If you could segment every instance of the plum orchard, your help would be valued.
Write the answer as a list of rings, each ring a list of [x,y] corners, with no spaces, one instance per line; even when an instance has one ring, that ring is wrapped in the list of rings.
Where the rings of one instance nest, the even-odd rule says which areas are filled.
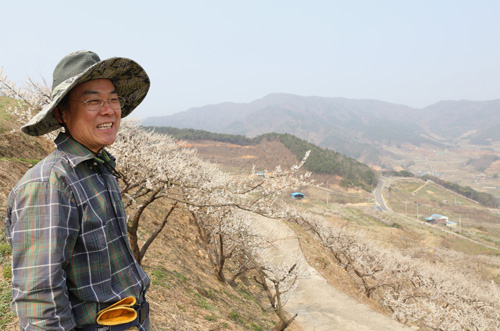
[[[235,178],[223,173],[214,165],[199,159],[193,149],[185,148],[168,136],[142,130],[135,122],[124,121],[118,139],[109,149],[118,159],[121,191],[128,216],[128,231],[132,249],[138,261],[142,261],[150,245],[177,211],[182,209],[190,215],[197,227],[199,238],[207,252],[216,278],[220,281],[231,284],[236,278],[249,269],[257,270],[256,280],[265,288],[271,306],[281,321],[276,330],[284,330],[295,317],[288,319],[283,309],[287,295],[301,276],[300,266],[294,263],[278,268],[256,258],[272,243],[267,243],[247,226],[245,220],[252,213],[296,222],[315,236],[329,252],[339,266],[343,267],[366,296],[375,299],[396,319],[405,324],[418,326],[425,330],[500,330],[500,291],[497,285],[479,280],[475,275],[457,270],[448,270],[440,264],[432,265],[373,244],[364,235],[327,224],[321,216],[298,212],[284,204],[279,195],[299,185],[307,185],[307,176],[296,176],[307,158],[308,152],[301,163],[288,170],[282,170],[279,166],[265,177],[255,176],[254,170],[247,176]],[[18,107],[10,110],[22,124],[49,101],[49,89],[30,80],[25,89],[18,88],[0,72],[0,93],[18,100]],[[155,200],[165,206],[155,229],[148,229],[143,220],[144,210],[154,207]],[[238,267],[229,278],[226,264],[231,258]],[[140,247],[138,232],[141,226],[147,237]],[[498,257],[492,257],[495,265],[499,266]],[[52,141],[55,133],[45,136]]]
[[[386,249],[374,244],[362,233],[352,231],[344,227],[337,227],[315,215],[303,213],[292,220],[313,234],[331,254],[337,264],[347,272],[366,296],[375,299],[397,320],[408,325],[415,325],[425,330],[500,330],[500,290],[498,285],[480,279],[477,275],[457,267],[451,268],[441,264],[433,264],[402,254],[398,251]],[[489,257],[489,263],[500,267],[500,259],[496,257]]]
[[[251,212],[270,217],[284,217],[287,213],[287,209],[278,195],[303,183],[309,173],[304,176],[294,176],[309,156],[307,152],[301,163],[286,171],[278,167],[263,178],[256,175],[254,171],[249,175],[236,179],[222,172],[214,165],[206,162],[197,157],[193,149],[185,148],[169,136],[145,131],[133,122],[124,120],[118,140],[108,149],[121,160],[119,169],[122,194],[129,218],[128,229],[132,250],[139,262],[143,260],[149,246],[165,226],[175,209],[183,208],[189,213],[197,226],[199,238],[208,254],[215,275],[220,282],[233,283],[238,276],[250,269],[257,269],[261,285],[269,281],[275,285],[271,288],[264,286],[273,309],[281,321],[276,330],[285,329],[294,319],[288,320],[283,309],[286,299],[282,294],[287,293],[294,285],[298,275],[294,268],[282,267],[288,270],[278,279],[274,276],[282,271],[256,262],[254,258],[266,244],[263,239],[252,232],[245,221]],[[167,208],[162,220],[140,249],[137,231],[144,211],[156,201],[161,199]],[[229,281],[226,277],[225,265],[230,258],[239,267]]]

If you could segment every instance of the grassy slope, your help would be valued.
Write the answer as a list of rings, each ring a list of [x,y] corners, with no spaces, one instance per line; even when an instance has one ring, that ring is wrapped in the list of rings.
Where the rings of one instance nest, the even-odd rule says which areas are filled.
[[[485,244],[500,248],[500,215],[497,210],[484,207],[475,202],[431,182],[426,182],[416,179],[409,180],[405,179],[393,179],[389,188],[386,189],[386,197],[389,196],[388,203],[392,209],[401,213],[411,215],[412,218],[417,216],[417,210],[416,203],[420,204],[418,214],[420,220],[433,214],[439,214],[448,216],[450,221],[458,222],[457,227],[454,231],[462,233],[465,237],[479,241]],[[461,250],[459,244],[455,249]],[[407,201],[406,207],[404,201]]]

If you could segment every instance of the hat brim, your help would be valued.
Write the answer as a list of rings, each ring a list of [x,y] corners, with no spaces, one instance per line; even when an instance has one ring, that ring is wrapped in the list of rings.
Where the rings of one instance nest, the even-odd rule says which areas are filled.
[[[112,81],[119,96],[125,98],[125,104],[122,108],[121,117],[123,118],[127,116],[143,101],[149,90],[150,82],[148,75],[140,65],[131,59],[115,57],[98,62],[90,67],[79,75],[71,77],[54,88],[52,101],[47,105],[20,129],[25,133],[34,136],[39,136],[60,128],[60,125],[54,115],[53,111],[65,96],[76,86],[85,82],[96,79],[108,79]]]

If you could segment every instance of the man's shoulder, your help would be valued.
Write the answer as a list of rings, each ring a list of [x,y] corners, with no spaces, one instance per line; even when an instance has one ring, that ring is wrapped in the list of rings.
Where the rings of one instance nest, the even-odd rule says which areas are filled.
[[[56,150],[50,154],[46,157],[40,161],[34,166],[28,170],[12,189],[9,195],[8,201],[8,205],[12,203],[16,196],[22,192],[33,192],[33,190],[37,190],[36,186],[43,185],[48,185],[52,172],[61,156],[59,151]]]
[[[50,175],[57,163],[61,161],[62,155],[60,151],[56,150],[50,154],[40,161],[34,166],[28,170],[18,183],[16,186],[19,186],[31,182],[44,182],[49,180]]]

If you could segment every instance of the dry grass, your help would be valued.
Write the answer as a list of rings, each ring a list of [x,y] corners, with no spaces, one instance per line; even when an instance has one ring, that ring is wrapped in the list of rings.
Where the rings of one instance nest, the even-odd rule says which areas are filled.
[[[181,212],[175,215],[169,223],[167,227],[152,245],[143,264],[152,281],[152,287],[149,293],[151,304],[153,330],[201,330],[270,330],[277,320],[271,311],[265,309],[269,306],[265,302],[261,288],[251,278],[251,274],[246,275],[237,281],[236,286],[231,286],[218,282],[213,273],[207,255],[197,239],[195,226],[190,222],[189,217]],[[150,217],[146,214],[145,219]]]

